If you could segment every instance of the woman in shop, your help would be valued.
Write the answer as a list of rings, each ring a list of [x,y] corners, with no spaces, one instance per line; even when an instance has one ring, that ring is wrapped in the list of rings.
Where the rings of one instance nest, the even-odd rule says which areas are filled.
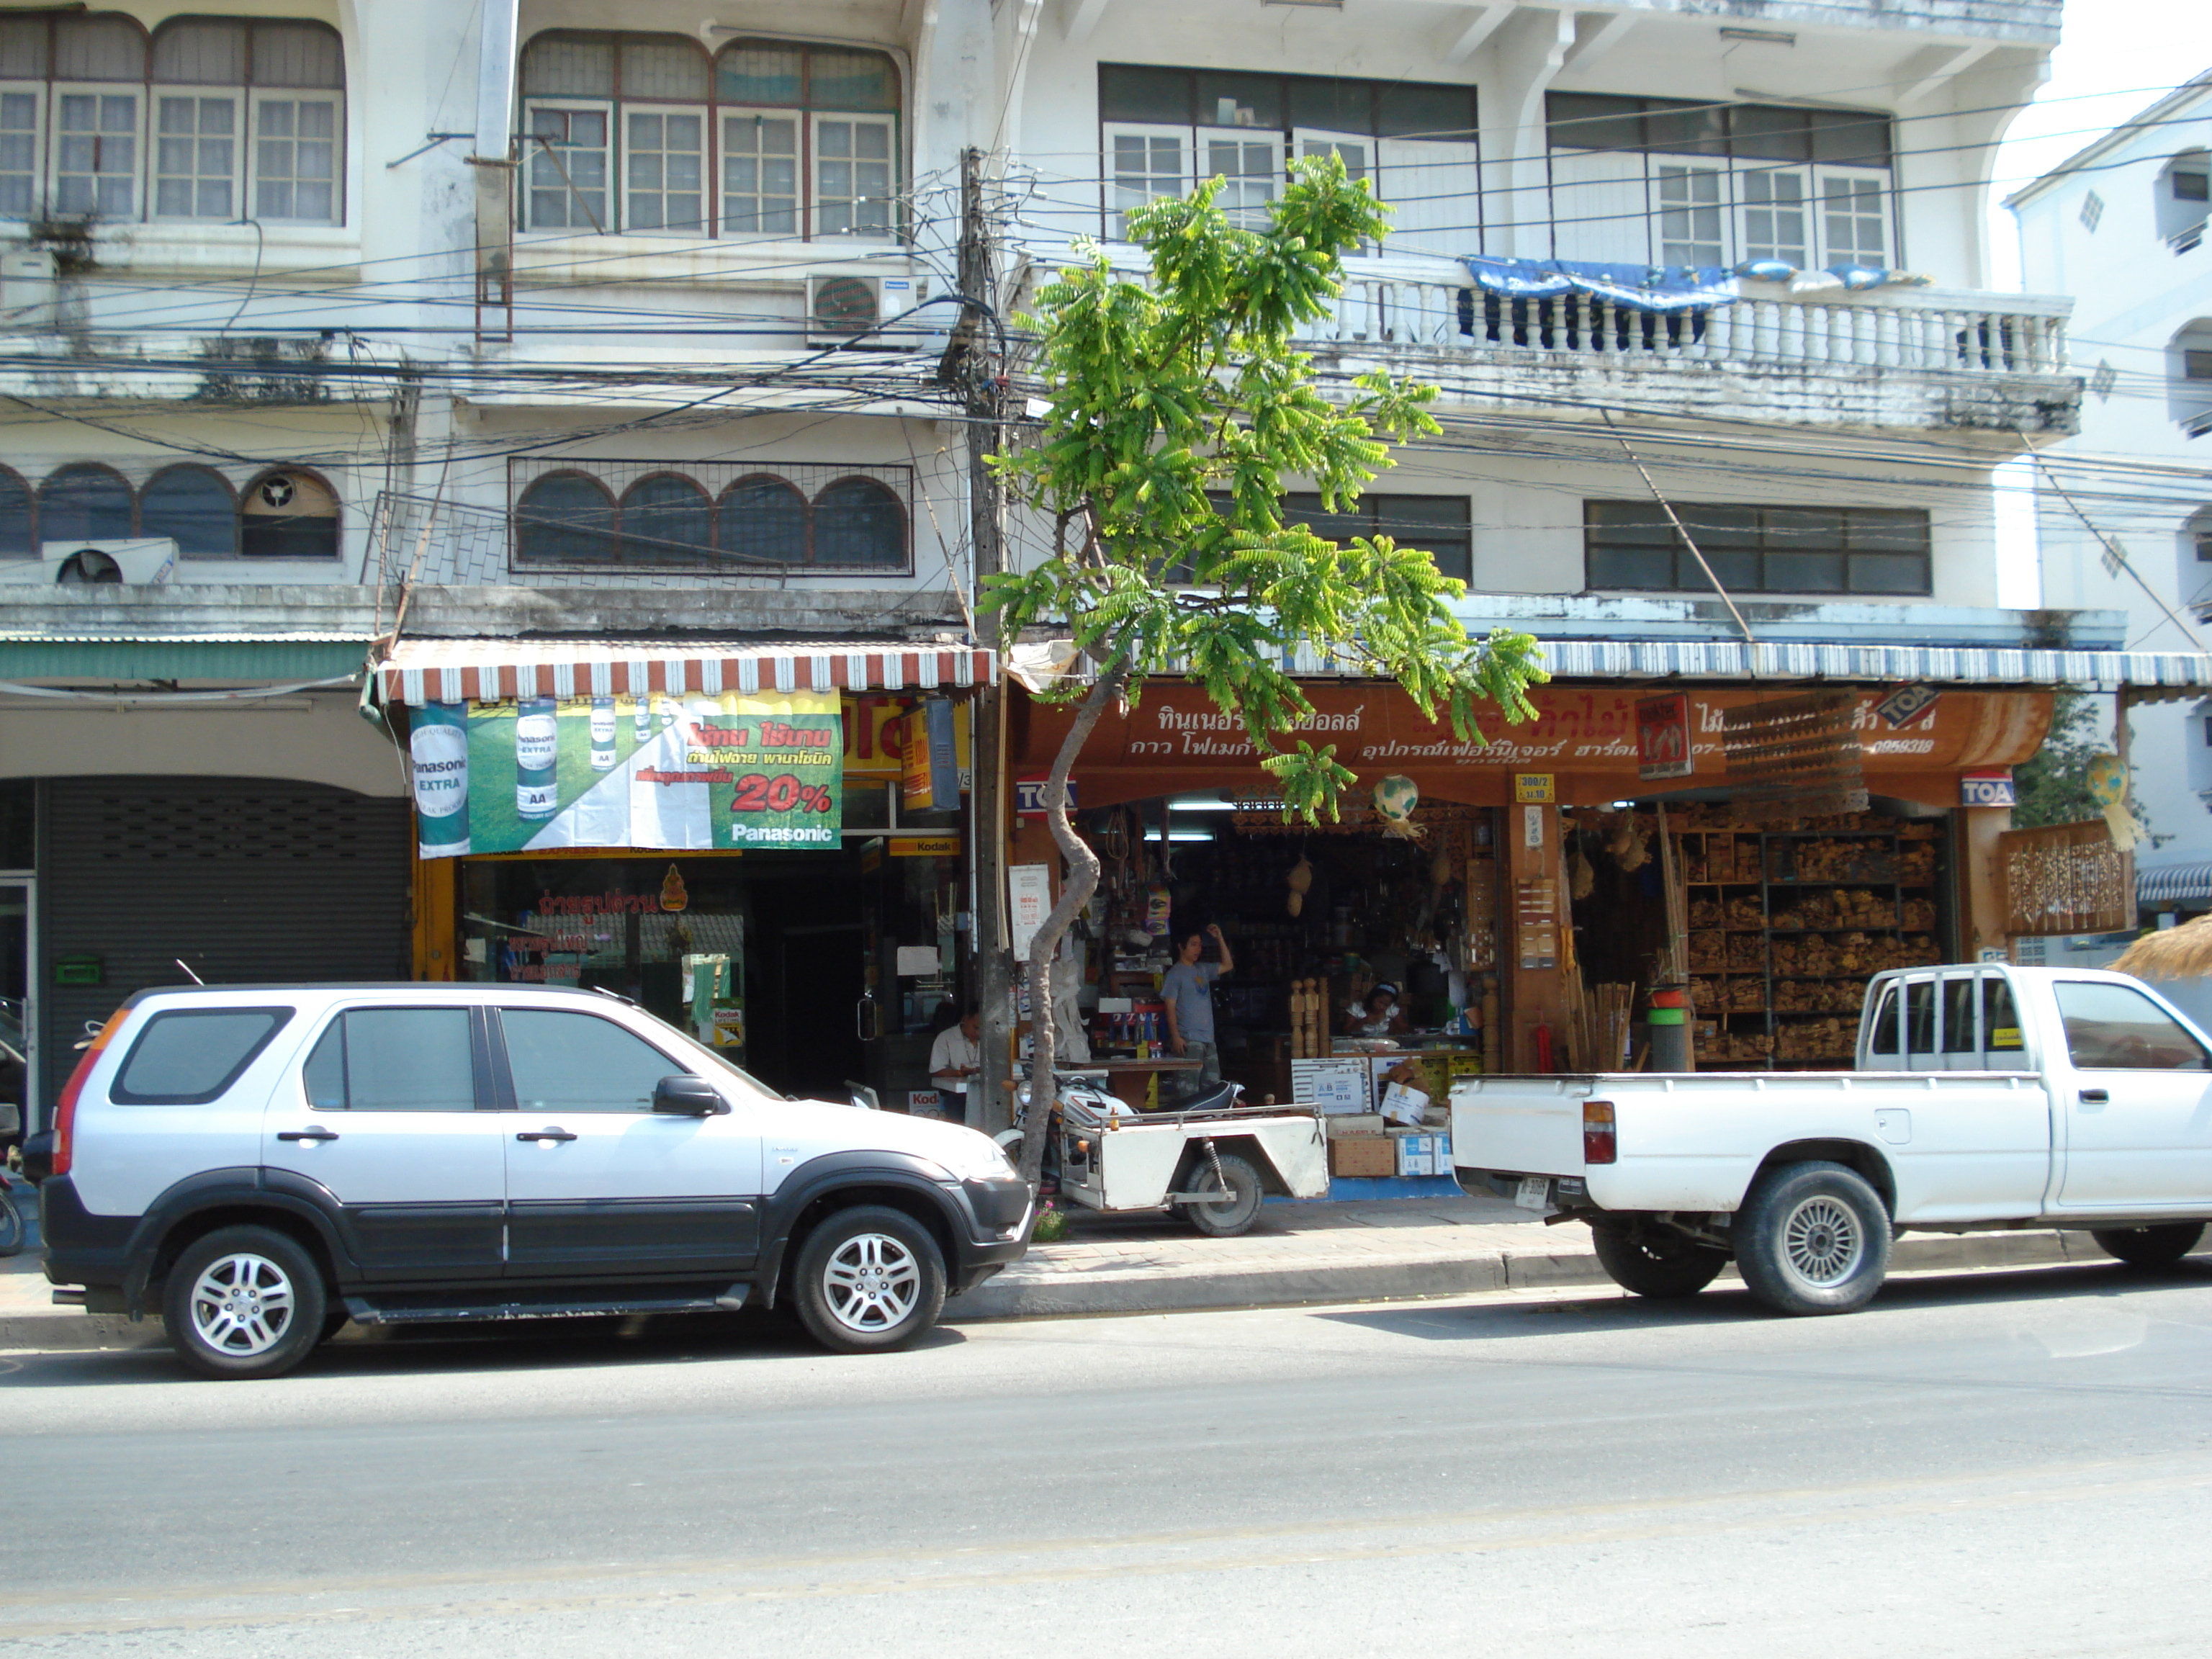
[[[1357,1037],[1378,1038],[1399,1036],[1411,1029],[1398,1002],[1398,988],[1394,982],[1383,981],[1374,986],[1362,1003],[1346,1011],[1344,1024],[1344,1035]]]

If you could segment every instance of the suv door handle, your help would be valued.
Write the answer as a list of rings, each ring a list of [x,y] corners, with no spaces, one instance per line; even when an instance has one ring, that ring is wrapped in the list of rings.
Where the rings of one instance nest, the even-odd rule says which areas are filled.
[[[317,1126],[303,1130],[277,1132],[276,1139],[285,1142],[316,1142],[332,1141],[340,1138],[337,1133],[320,1126]]]
[[[538,1131],[518,1133],[514,1137],[518,1141],[531,1142],[568,1142],[578,1139],[577,1134],[556,1127]]]
[[[2079,1093],[2079,1100],[2084,1103],[2102,1104],[2110,1103],[2109,1091],[2100,1088],[2081,1089]]]

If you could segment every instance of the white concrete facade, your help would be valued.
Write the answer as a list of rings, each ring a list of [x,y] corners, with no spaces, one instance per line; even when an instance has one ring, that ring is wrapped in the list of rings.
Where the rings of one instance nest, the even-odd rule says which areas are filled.
[[[878,296],[889,311],[954,289],[959,152],[986,149],[1000,264],[1040,265],[1115,226],[1101,65],[1189,70],[1235,88],[1366,84],[1466,90],[1468,131],[1439,140],[1409,104],[1355,153],[1397,204],[1405,235],[1354,268],[1342,310],[1312,341],[1325,375],[1382,363],[1443,386],[1448,441],[1408,456],[1380,489],[1465,499],[1478,591],[1604,592],[1584,560],[1584,501],[1637,501],[1643,487],[1594,421],[1601,407],[1623,418],[1672,498],[1776,508],[1908,507],[1928,514],[1926,590],[1879,597],[1983,606],[1996,602],[1987,469],[2071,421],[2063,301],[1989,295],[1978,196],[1995,139],[2041,76],[2057,21],[2051,3],[1765,7],[1756,27],[1685,3],[1595,6],[1352,0],[1342,8],[1129,0],[845,0],[805,12],[752,0],[702,9],[696,0],[518,0],[512,57],[497,46],[507,12],[403,0],[256,0],[237,14],[329,29],[343,60],[327,222],[264,220],[261,155],[240,139],[227,219],[165,216],[179,7],[121,7],[154,43],[139,105],[136,211],[61,215],[64,68],[23,86],[45,101],[35,212],[0,227],[9,346],[0,381],[55,417],[16,422],[7,460],[33,501],[60,467],[100,463],[122,475],[141,534],[167,524],[144,491],[165,466],[204,466],[242,492],[273,466],[329,485],[341,523],[323,563],[186,551],[177,581],[616,587],[818,594],[833,605],[883,592],[959,633],[969,586],[963,427],[933,369],[954,306],[927,307],[880,350],[811,351],[823,277],[905,283]],[[1837,252],[1927,281],[1856,291],[1750,279],[1693,334],[1564,307],[1532,329],[1484,312],[1455,254],[1661,264],[1688,247],[1733,265],[1795,235],[1808,272]],[[897,497],[903,544],[839,563],[607,555],[611,534],[571,536],[552,562],[517,544],[511,514],[540,473],[577,474],[562,513],[590,514],[594,488],[654,545],[764,534],[720,527],[724,493],[763,474],[816,499],[854,470]],[[742,143],[775,145],[749,40],[807,52],[794,235],[737,219]],[[861,62],[884,66],[894,205],[881,226],[831,232],[830,119]],[[1881,133],[1886,167],[1814,135],[1800,162],[1741,135],[1838,109]],[[1651,142],[1612,151],[1561,112],[1571,97],[1650,100]],[[1248,104],[1197,137],[1274,146],[1270,167],[1329,127]],[[1667,204],[1686,171],[1718,195],[1671,231]],[[478,130],[488,98],[521,135],[505,168]],[[515,286],[483,307],[479,244],[494,244]],[[1762,597],[1835,597],[1833,563],[1801,590],[1762,577]],[[483,179],[514,177],[514,201],[487,210]],[[256,82],[239,93],[241,123],[276,94]],[[672,204],[683,167],[697,173],[688,222]],[[1856,181],[1857,228],[1827,210]],[[1783,191],[1795,231],[1757,216]]]
[[[2044,603],[2052,607],[2124,609],[2133,649],[2202,650],[2211,634],[2201,619],[2212,602],[2212,436],[2203,435],[2212,409],[2212,356],[2191,362],[2190,351],[2212,349],[2212,249],[2204,246],[2206,156],[2212,149],[2212,70],[2120,125],[2008,200],[2019,223],[2024,280],[2031,289],[2075,295],[2075,365],[2089,380],[2079,434],[2045,456],[2057,483],[2045,481],[2037,501]],[[2137,858],[2145,874],[2212,858],[2212,702],[2171,702],[2130,710],[2136,798],[2159,844]],[[2210,893],[2185,901],[2187,910],[2212,908]]]

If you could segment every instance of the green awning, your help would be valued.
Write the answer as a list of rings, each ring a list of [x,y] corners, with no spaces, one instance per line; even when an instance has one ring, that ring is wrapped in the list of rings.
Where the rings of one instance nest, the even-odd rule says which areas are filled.
[[[329,678],[354,673],[362,669],[370,641],[367,637],[318,636],[82,639],[0,639],[0,681],[66,678],[122,683],[151,680],[291,681]]]

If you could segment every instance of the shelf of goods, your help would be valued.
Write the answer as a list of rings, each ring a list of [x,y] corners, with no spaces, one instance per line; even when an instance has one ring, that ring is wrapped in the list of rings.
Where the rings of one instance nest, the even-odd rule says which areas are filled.
[[[1679,836],[1680,862],[1687,890],[1688,961],[1697,1065],[1702,1069],[1847,1067],[1852,1061],[1865,984],[1877,971],[1939,962],[1940,824],[1860,813],[1803,820],[1780,829],[1737,825],[1718,817],[1723,808],[1701,811]]]

